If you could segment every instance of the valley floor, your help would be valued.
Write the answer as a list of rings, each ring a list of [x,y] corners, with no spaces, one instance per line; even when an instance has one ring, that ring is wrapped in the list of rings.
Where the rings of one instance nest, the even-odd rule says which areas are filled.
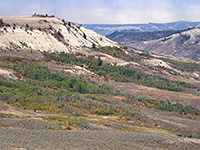
[[[200,146],[200,139],[190,138],[185,138],[177,136],[171,133],[183,132],[184,133],[196,132],[199,128],[199,121],[194,119],[182,118],[180,114],[171,112],[163,112],[145,109],[140,111],[139,120],[132,120],[120,119],[115,116],[103,116],[91,115],[85,116],[93,125],[97,126],[96,130],[90,131],[86,129],[74,128],[71,131],[64,129],[58,124],[44,120],[44,117],[52,116],[63,117],[68,117],[60,114],[50,114],[43,112],[36,112],[29,110],[25,110],[10,106],[0,101],[0,149],[5,150],[34,150],[38,149],[41,150],[45,149],[50,150],[64,149],[71,150],[86,150],[101,149],[130,150],[169,150],[197,150]],[[148,125],[148,121],[159,125],[152,127]]]
[[[189,149],[193,150],[197,150],[200,146],[200,140],[196,139],[183,138],[177,137],[163,136],[153,135],[138,133],[129,132],[109,131],[48,131],[40,130],[10,129],[6,129],[0,128],[0,149],[9,150],[17,150],[40,149],[40,150],[44,149],[53,150],[59,149],[78,150],[101,149],[130,150],[138,149],[145,150],[165,150],[169,149],[184,150]]]

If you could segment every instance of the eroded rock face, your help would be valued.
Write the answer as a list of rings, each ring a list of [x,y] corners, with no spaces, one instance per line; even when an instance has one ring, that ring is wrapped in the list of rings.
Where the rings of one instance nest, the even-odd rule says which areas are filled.
[[[6,79],[9,80],[18,80],[19,78],[11,71],[7,69],[4,69],[0,68],[0,78]]]
[[[118,48],[118,44],[98,34],[91,30],[89,30],[83,27],[67,21],[62,19],[51,17],[53,18],[43,17],[1,17],[5,25],[0,28],[0,49],[31,49],[40,51],[59,52],[63,51],[64,52],[76,52],[76,49],[83,48],[81,47],[86,47],[90,48],[96,46],[94,47],[107,46],[112,46],[110,47],[117,46]]]

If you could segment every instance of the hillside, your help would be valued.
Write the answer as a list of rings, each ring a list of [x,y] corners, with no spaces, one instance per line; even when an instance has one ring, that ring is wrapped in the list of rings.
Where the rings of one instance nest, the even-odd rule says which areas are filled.
[[[141,31],[124,31],[119,32],[117,31],[112,33],[112,34],[105,36],[108,38],[123,44],[123,43],[134,42],[138,42],[154,40],[162,38],[164,38],[173,34],[177,34],[182,32],[185,31],[189,30],[190,29],[186,29],[182,30],[172,30],[156,31],[145,31],[147,32]]]
[[[188,28],[198,27],[200,26],[200,22],[196,22],[180,21],[176,21],[178,22],[164,23],[157,23],[139,24],[83,24],[83,26],[89,29],[93,30],[98,33],[105,36],[109,35],[116,31],[151,31],[155,31],[172,30],[182,30]]]
[[[5,149],[14,149],[19,148],[32,149],[37,148],[41,149],[41,145],[46,149],[55,149],[55,147],[63,149],[63,142],[69,141],[69,143],[64,143],[71,149],[83,147],[80,145],[77,146],[69,144],[78,140],[79,144],[85,145],[86,141],[91,141],[91,145],[86,145],[85,149],[96,147],[100,149],[116,148],[119,138],[122,139],[119,148],[132,149],[132,144],[140,148],[145,145],[147,149],[155,147],[159,149],[180,149],[195,148],[199,146],[200,130],[200,63],[177,58],[167,55],[156,54],[125,47],[102,36],[92,31],[65,20],[49,16],[33,16],[31,17],[3,17],[3,22],[0,26],[0,126],[0,142],[0,148]],[[109,142],[114,144],[108,144],[107,139],[102,139],[102,134],[108,135]],[[126,135],[131,138],[131,142],[127,141]],[[35,145],[39,140],[41,144]],[[37,133],[45,133],[41,136]],[[186,147],[181,145],[187,143]],[[21,138],[14,138],[15,135]],[[20,139],[25,139],[25,143]],[[134,138],[135,143],[131,143]],[[59,146],[55,145],[56,142]]]
[[[200,61],[200,52],[199,45],[200,37],[199,39],[200,33],[200,29],[198,28],[190,28],[188,29],[182,30],[168,31],[164,31],[144,32],[124,31],[120,32],[116,32],[108,36],[107,37],[113,40],[121,43],[127,46],[133,47],[134,48],[152,52],[156,53],[172,55],[172,56],[185,58],[197,61]]]
[[[26,16],[24,17],[0,17],[3,22],[0,32],[0,49],[29,49],[41,51],[60,52],[72,52],[81,47],[92,47],[93,44],[97,47],[102,46],[117,46],[117,43],[114,42],[98,34],[91,30],[89,30],[81,26],[75,24],[71,22],[67,22],[66,20],[53,17]]]

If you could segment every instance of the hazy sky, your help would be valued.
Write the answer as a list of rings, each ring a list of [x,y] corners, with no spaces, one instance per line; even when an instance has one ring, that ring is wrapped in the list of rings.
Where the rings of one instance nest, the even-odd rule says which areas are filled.
[[[40,13],[44,13],[53,14],[58,17],[64,18],[70,21],[78,23],[82,23],[103,24],[108,23],[106,24],[122,23],[120,24],[140,23],[159,22],[184,21],[200,21],[200,0],[0,0],[0,16],[10,16],[27,15],[31,15],[35,12]]]

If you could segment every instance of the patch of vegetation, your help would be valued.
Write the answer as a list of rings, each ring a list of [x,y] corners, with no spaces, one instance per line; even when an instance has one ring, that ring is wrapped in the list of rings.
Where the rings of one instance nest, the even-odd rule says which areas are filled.
[[[104,47],[96,48],[96,46],[91,48],[93,48],[93,50],[104,53],[111,55],[111,56],[123,59],[127,61],[134,61],[139,59],[140,57],[137,56],[127,55],[123,49],[124,48],[119,47],[121,48],[116,47],[112,47],[108,46]]]
[[[6,114],[0,113],[0,118],[15,118],[19,116],[15,116],[11,114]]]
[[[177,91],[182,92],[186,90],[186,88],[192,88],[192,85],[188,84],[184,82],[181,82],[169,80],[164,78],[152,75],[142,73],[142,72],[135,70],[133,70],[123,66],[112,66],[105,64],[103,64],[99,62],[101,60],[94,60],[94,58],[78,57],[78,58],[72,54],[68,54],[63,52],[59,54],[51,54],[46,52],[44,55],[56,61],[64,62],[79,65],[87,65],[90,70],[98,74],[98,75],[105,76],[105,78],[109,78],[115,80],[115,81],[126,82],[133,82],[140,85],[144,85],[149,87],[153,87],[172,91]]]
[[[133,70],[123,66],[114,66],[102,65],[104,66],[93,67],[92,69],[102,75],[105,75],[116,81],[125,82],[133,82],[140,85],[144,85],[149,87],[153,87],[157,88],[162,89],[173,91],[177,91],[181,92],[185,90],[185,88],[187,88],[191,86],[183,82],[173,81],[153,75],[145,74],[139,71]]]
[[[59,30],[57,33],[58,37],[59,35],[62,39],[63,37],[63,36]]]
[[[0,88],[1,92],[0,95],[0,99],[8,101],[12,105],[19,107],[23,109],[31,109],[35,111],[45,111],[51,113],[58,113],[71,114],[75,116],[79,116],[82,108],[88,111],[93,114],[100,115],[106,115],[129,116],[133,116],[136,110],[129,106],[121,106],[116,103],[111,103],[107,101],[103,101],[102,99],[94,99],[91,97],[85,96],[80,93],[76,93],[68,89],[62,88],[64,89],[59,89],[55,87],[48,86],[44,83],[33,81],[22,82],[16,81],[15,82],[0,80]]]
[[[0,27],[4,26],[4,24],[3,19],[0,19]]]
[[[36,80],[35,83],[36,85],[41,84],[42,84],[47,87],[53,87],[57,89],[69,89],[69,91],[83,93],[93,93],[104,94],[111,91],[113,89],[109,87],[108,88],[105,84],[103,85],[99,85],[96,83],[91,81],[87,81],[83,79],[79,78],[74,78],[65,76],[62,72],[50,72],[47,67],[43,66],[39,63],[35,62],[21,62],[12,64],[6,65],[3,66],[6,67],[10,68],[27,77],[31,79]],[[29,84],[30,84],[34,81],[30,81]],[[15,83],[13,82],[12,82],[13,84]]]
[[[49,86],[49,84],[44,82],[32,81],[21,82],[17,81],[8,81],[0,80],[0,88],[1,92],[0,95],[0,99],[8,101],[11,104],[18,107],[25,109],[31,109],[35,111],[39,110],[42,111],[46,111],[50,113],[52,112],[55,113],[63,113],[76,115],[80,115],[79,110],[79,108],[87,108],[92,107],[93,109],[91,112],[93,112],[97,114],[95,111],[95,109],[99,109],[100,105],[103,108],[107,108],[107,104],[101,104],[92,102],[92,101],[81,96],[81,93],[74,92],[73,93],[73,89],[69,87],[68,89],[63,87],[61,88],[56,87],[58,86]],[[89,85],[88,88],[90,88]],[[102,91],[104,91],[103,88]]]
[[[12,81],[0,80],[0,88],[1,92],[0,95],[0,99],[5,100],[14,105],[21,108],[28,109],[45,111],[49,112],[62,113],[69,113],[75,115],[79,115],[79,108],[86,109],[90,109],[91,113],[101,115],[114,115],[125,114],[123,115],[131,114],[131,108],[118,106],[117,104],[112,105],[105,102],[93,101],[92,99],[83,97],[81,94],[89,93],[92,94],[110,94],[114,95],[119,94],[119,92],[108,86],[104,84],[99,86],[97,83],[79,78],[68,77],[61,73],[57,72],[51,72],[45,67],[36,62],[18,62],[4,66],[5,67],[11,68],[28,78],[30,80],[24,81]],[[116,113],[119,108],[121,113]]]
[[[43,66],[38,62],[30,62],[21,58],[9,57],[1,58],[4,63],[0,66],[12,69],[28,79],[25,81],[8,81],[0,79],[0,99],[4,100],[13,105],[25,109],[31,109],[35,111],[45,111],[51,113],[59,113],[70,114],[74,116],[78,116],[82,114],[82,111],[86,110],[92,114],[101,115],[105,115],[126,116],[133,117],[136,111],[132,106],[119,103],[112,100],[112,95],[121,95],[124,96],[124,94],[104,84],[100,85],[92,81],[86,80],[79,77],[75,78],[75,77],[66,76],[63,72],[51,72],[47,67]],[[47,54],[58,61],[65,62],[69,61],[75,64],[87,64],[89,68],[99,74],[101,73],[114,79],[117,81],[130,82],[134,82],[139,84],[148,83],[151,78],[153,83],[157,80],[158,84],[154,86],[160,86],[163,84],[162,88],[166,88],[166,84],[173,84],[169,81],[152,76],[143,74],[137,71],[123,67],[111,66],[99,64],[99,60],[93,60],[72,56],[72,55],[63,53],[59,54]],[[199,115],[199,111],[192,107],[187,107],[177,104],[176,105],[169,103],[148,100],[147,102],[155,105],[155,108],[159,110],[192,113]],[[109,98],[102,97],[103,94],[111,95]],[[177,83],[175,82],[170,90],[174,90],[174,88]],[[128,94],[126,97],[130,97]]]
[[[112,56],[123,56],[125,54],[122,48],[113,47],[105,46],[107,47],[93,48],[96,52],[97,51],[101,52],[106,53]]]
[[[10,24],[4,23],[2,18],[0,18],[0,27],[5,27],[3,26],[7,27],[11,27]],[[3,29],[6,31],[6,28]]]
[[[178,134],[179,137],[183,137],[192,138],[200,139],[200,136],[199,136],[194,133],[193,134],[187,135]]]
[[[81,106],[86,109],[89,110],[93,114],[107,116],[115,115],[116,116],[126,116],[133,117],[136,111],[135,109],[128,105],[126,106],[122,106],[121,104],[117,103],[111,99],[108,100],[102,99],[103,98],[99,95],[86,95],[86,98],[85,96],[83,101],[83,97],[76,98],[76,102],[77,102],[79,106],[79,103],[83,102]]]
[[[71,64],[82,66],[83,65],[87,65],[88,67],[97,66],[98,66],[99,62],[99,60],[94,60],[94,58],[90,57],[86,58],[86,57],[80,54],[70,54],[63,52],[62,52],[58,54],[54,54],[46,52],[44,52],[44,55],[49,58],[56,61],[64,63],[62,62],[65,62]]]
[[[68,126],[68,129],[70,129],[70,126],[77,127],[78,125],[78,120],[75,119],[77,118],[70,118],[62,117],[52,116],[48,116],[46,117],[42,117],[43,119],[49,121],[47,122],[52,122],[58,124],[60,124],[64,126]]]
[[[159,39],[168,37],[173,34],[177,34],[188,30],[190,29],[185,29],[181,30],[172,30],[156,31],[153,32],[149,31],[145,32],[141,31],[134,31],[136,30],[130,31],[120,31],[120,32],[118,31],[114,32],[106,37],[108,37],[108,38],[118,42],[136,42],[147,41]],[[187,37],[186,39],[188,39]]]
[[[198,71],[200,72],[200,64],[194,63],[190,62],[192,63],[188,62],[178,61],[167,58],[159,58],[162,60],[166,62],[168,62],[172,64],[174,68],[178,69],[182,71],[187,71],[191,72]]]
[[[141,55],[143,59],[144,57],[147,58],[153,58],[155,57],[146,52],[142,52],[144,53],[139,53],[140,57]]]
[[[16,24],[14,22],[13,27],[14,31],[16,28]]]
[[[35,13],[31,16],[34,17],[47,17],[51,18],[52,17],[56,17],[54,15],[50,15],[46,14],[45,15],[41,14],[37,14]]]
[[[25,26],[26,30],[30,27],[29,26],[27,23]]]
[[[169,101],[159,101],[155,100],[147,99],[140,98],[139,100],[143,102],[145,102],[149,104],[153,104],[154,107],[160,110],[164,111],[177,112],[185,114],[189,113],[191,114],[200,115],[200,110],[192,106],[185,106],[180,103],[173,103]]]
[[[87,37],[85,33],[83,33],[83,38],[87,39]]]
[[[96,49],[96,46],[93,42],[92,47],[94,49]]]

